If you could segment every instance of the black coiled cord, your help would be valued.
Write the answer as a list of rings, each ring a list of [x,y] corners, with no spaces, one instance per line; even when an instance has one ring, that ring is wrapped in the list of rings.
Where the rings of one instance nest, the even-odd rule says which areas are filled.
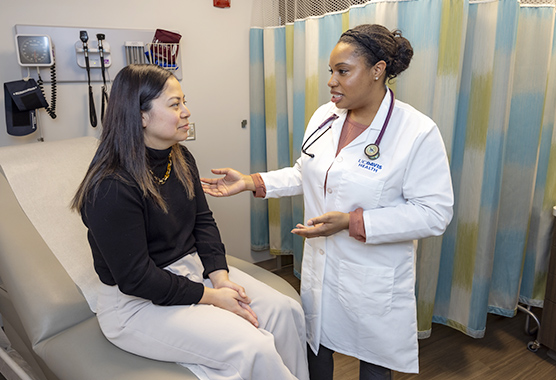
[[[50,67],[51,83],[51,100],[50,105],[45,108],[46,111],[52,119],[55,119],[57,116],[55,112],[56,106],[56,74],[55,63]],[[44,97],[43,81],[40,75],[40,71],[38,70],[38,79],[37,83]]]

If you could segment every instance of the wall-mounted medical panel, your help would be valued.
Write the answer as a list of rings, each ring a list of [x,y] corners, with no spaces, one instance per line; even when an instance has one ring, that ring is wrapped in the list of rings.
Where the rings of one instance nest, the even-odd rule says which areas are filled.
[[[109,78],[113,79],[118,72],[129,63],[130,55],[130,46],[134,46],[141,55],[145,54],[145,60],[140,57],[135,57],[136,62],[149,62],[149,52],[153,51],[151,45],[156,30],[139,29],[96,28],[88,27],[68,27],[25,25],[15,25],[15,35],[45,35],[49,36],[53,46],[56,69],[56,78],[58,82],[87,82],[87,71],[83,68],[84,62],[83,51],[80,38],[80,31],[86,31],[89,37],[91,76],[91,82],[102,82],[101,64],[95,64],[95,57],[98,61],[98,54],[96,34],[104,34],[105,38],[104,42],[105,50],[105,65],[108,70]],[[36,78],[36,70],[40,70],[44,82],[50,82],[50,67],[41,66],[36,68],[22,67],[21,71],[23,79],[29,75]],[[177,61],[170,65],[166,64],[166,68],[172,71],[178,79],[182,79],[180,52],[177,56]],[[162,62],[157,62],[162,66]]]

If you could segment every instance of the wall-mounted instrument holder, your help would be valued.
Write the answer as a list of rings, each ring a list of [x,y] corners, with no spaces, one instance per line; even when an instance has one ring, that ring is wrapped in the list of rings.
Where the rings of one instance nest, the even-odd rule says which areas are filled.
[[[125,46],[126,60],[126,64],[143,64],[147,62],[145,52],[145,44],[141,41],[125,41],[124,46]]]
[[[89,47],[88,51],[89,57],[89,65],[91,69],[96,68],[102,68],[100,54],[98,46],[98,40],[90,40],[88,43]],[[78,66],[82,68],[86,68],[85,56],[84,53],[83,44],[80,40],[75,42],[76,61]],[[112,57],[109,42],[103,40],[102,44],[104,56],[104,64],[107,69],[112,65]]]

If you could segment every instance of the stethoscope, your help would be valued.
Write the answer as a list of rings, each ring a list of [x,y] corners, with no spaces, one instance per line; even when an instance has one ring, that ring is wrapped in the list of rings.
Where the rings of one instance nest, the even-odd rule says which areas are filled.
[[[375,160],[380,156],[380,152],[379,145],[388,125],[391,116],[393,111],[394,103],[394,95],[392,90],[388,89],[390,93],[391,97],[391,101],[387,115],[378,137],[377,138],[374,143],[367,145],[364,150],[365,155],[371,160]],[[303,143],[301,148],[302,152],[312,158],[316,155],[307,152],[307,149],[315,143],[319,139],[329,130],[331,129],[333,121],[340,117],[335,114],[327,118]],[[310,143],[306,146],[309,140],[320,130],[329,123],[327,128],[317,137]]]

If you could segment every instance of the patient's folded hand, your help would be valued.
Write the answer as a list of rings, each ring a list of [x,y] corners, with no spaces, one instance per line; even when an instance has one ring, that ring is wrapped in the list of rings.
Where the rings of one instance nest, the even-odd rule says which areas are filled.
[[[199,303],[204,304],[211,304],[234,313],[244,318],[256,327],[258,327],[258,322],[257,317],[246,301],[251,301],[246,297],[242,297],[236,290],[226,287],[216,289],[205,287],[205,291]]]
[[[251,300],[247,295],[243,287],[229,280],[228,273],[226,270],[219,270],[208,274],[214,288],[205,287],[205,292],[200,302],[216,306],[232,312],[246,319],[256,327],[258,327],[258,320],[257,316],[250,306]]]

